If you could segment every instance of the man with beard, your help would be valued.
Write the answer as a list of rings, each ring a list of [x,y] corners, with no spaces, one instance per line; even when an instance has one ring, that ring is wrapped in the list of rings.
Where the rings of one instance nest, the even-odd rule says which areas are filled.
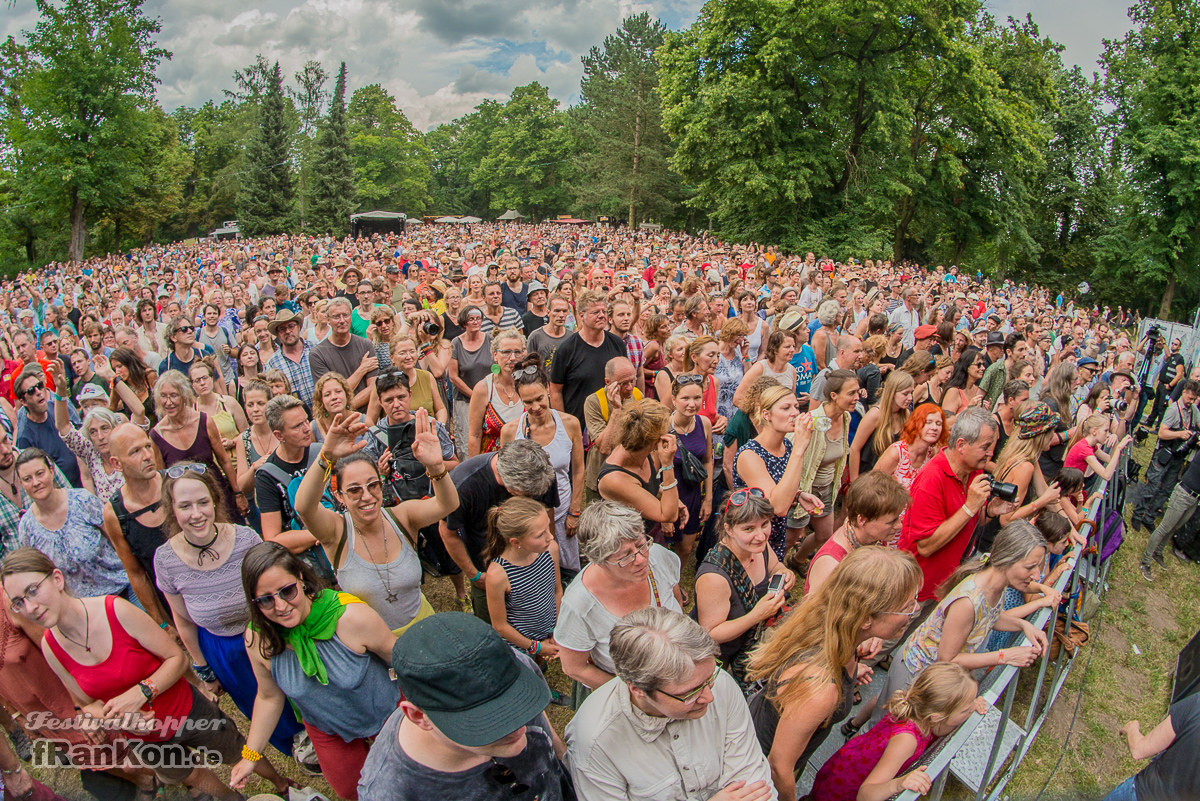
[[[368,403],[377,372],[378,361],[375,355],[375,348],[369,341],[352,333],[352,307],[349,301],[339,297],[330,301],[327,307],[327,315],[331,330],[329,336],[310,350],[308,358],[311,375],[317,378],[332,370],[346,378],[351,392],[350,406],[356,409],[364,409]]]
[[[268,324],[268,331],[278,339],[280,347],[270,358],[266,368],[280,370],[287,376],[295,393],[311,409],[315,384],[309,362],[309,354],[313,347],[311,343],[300,337],[300,318],[288,309],[277,312],[275,319]]]
[[[171,622],[168,604],[157,588],[154,567],[154,552],[167,538],[164,528],[165,512],[162,508],[162,477],[157,468],[154,446],[146,433],[134,423],[123,423],[113,430],[109,440],[110,460],[114,467],[122,473],[126,482],[103,507],[103,527],[129,577],[130,585],[144,608],[158,624]]]

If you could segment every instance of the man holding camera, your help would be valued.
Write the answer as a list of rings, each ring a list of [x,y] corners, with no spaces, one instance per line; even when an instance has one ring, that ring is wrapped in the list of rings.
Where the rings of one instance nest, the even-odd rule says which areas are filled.
[[[1200,382],[1188,380],[1184,384],[1179,401],[1170,404],[1166,409],[1157,432],[1158,444],[1147,469],[1146,480],[1135,503],[1131,519],[1132,525],[1153,530],[1156,517],[1177,483],[1184,461],[1197,441],[1196,433],[1200,428],[1200,411],[1195,407],[1200,394]],[[1161,383],[1159,387],[1160,396],[1165,391]]]
[[[1161,368],[1157,377],[1156,393],[1150,416],[1146,423],[1147,428],[1152,428],[1164,418],[1164,413],[1171,401],[1173,390],[1185,377],[1185,361],[1180,353],[1182,342],[1178,339],[1174,339],[1171,344],[1169,353],[1164,356]]]

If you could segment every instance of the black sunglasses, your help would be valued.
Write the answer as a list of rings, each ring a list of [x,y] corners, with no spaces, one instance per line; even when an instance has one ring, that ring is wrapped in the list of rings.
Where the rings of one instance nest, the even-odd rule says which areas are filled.
[[[486,779],[503,787],[507,787],[514,797],[530,791],[529,785],[519,781],[511,769],[493,759],[492,764],[484,773]]]
[[[28,387],[21,393],[22,397],[28,397],[45,389],[45,385],[43,382],[39,382],[29,387]]]

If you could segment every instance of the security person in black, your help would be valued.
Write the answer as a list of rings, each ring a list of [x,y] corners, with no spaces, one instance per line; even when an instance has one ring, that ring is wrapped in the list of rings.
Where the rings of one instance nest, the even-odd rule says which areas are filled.
[[[1159,512],[1174,489],[1187,457],[1197,443],[1197,432],[1200,428],[1200,411],[1195,407],[1200,394],[1200,382],[1188,380],[1184,385],[1179,402],[1169,403],[1157,432],[1158,439],[1157,446],[1147,469],[1146,480],[1135,503],[1131,519],[1133,525],[1152,530]]]
[[[1196,540],[1200,538],[1197,527],[1187,525],[1193,516],[1200,498],[1200,458],[1192,458],[1183,472],[1168,500],[1162,521],[1151,535],[1141,559],[1140,570],[1142,577],[1152,582],[1151,559],[1161,568],[1165,568],[1163,553],[1167,540],[1174,535],[1173,552],[1178,559],[1185,562],[1189,560],[1189,553],[1194,551]]]
[[[1180,339],[1174,339],[1171,344],[1169,353],[1164,356],[1161,368],[1158,374],[1155,401],[1146,425],[1149,429],[1159,424],[1178,384],[1184,380],[1186,373],[1186,364],[1181,352],[1181,343]]]

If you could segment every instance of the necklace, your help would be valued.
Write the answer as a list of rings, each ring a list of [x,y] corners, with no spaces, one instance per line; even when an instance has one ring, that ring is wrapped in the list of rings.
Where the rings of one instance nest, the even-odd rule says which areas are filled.
[[[362,541],[367,551],[374,569],[385,590],[385,600],[389,603],[395,603],[399,597],[391,587],[387,577],[389,561],[386,524],[381,526],[383,546],[384,570],[380,570],[379,564],[375,559],[367,538],[363,536]]]
[[[517,395],[515,387],[510,392],[501,386],[499,380],[494,380],[493,385],[501,395],[502,400],[506,403],[511,404],[516,401]]]
[[[184,542],[186,543],[197,551],[197,567],[202,566],[206,557],[210,557],[215,564],[220,557],[216,549],[212,547],[220,536],[220,530],[216,529],[214,535],[207,543],[199,544],[194,543],[184,535]]]
[[[851,552],[861,546],[855,536],[852,528],[848,522],[844,525],[844,532],[848,541],[851,545]]]
[[[68,635],[60,625],[58,628],[60,634],[69,641],[84,648],[85,652],[90,653],[91,649],[89,645],[90,637],[90,617],[86,606],[81,599],[80,603],[85,612],[85,636],[83,644]]]
[[[11,469],[11,479],[4,477],[1,473],[0,476],[9,487],[10,493],[10,497],[17,500],[18,494],[17,483],[15,479],[15,462]]]

